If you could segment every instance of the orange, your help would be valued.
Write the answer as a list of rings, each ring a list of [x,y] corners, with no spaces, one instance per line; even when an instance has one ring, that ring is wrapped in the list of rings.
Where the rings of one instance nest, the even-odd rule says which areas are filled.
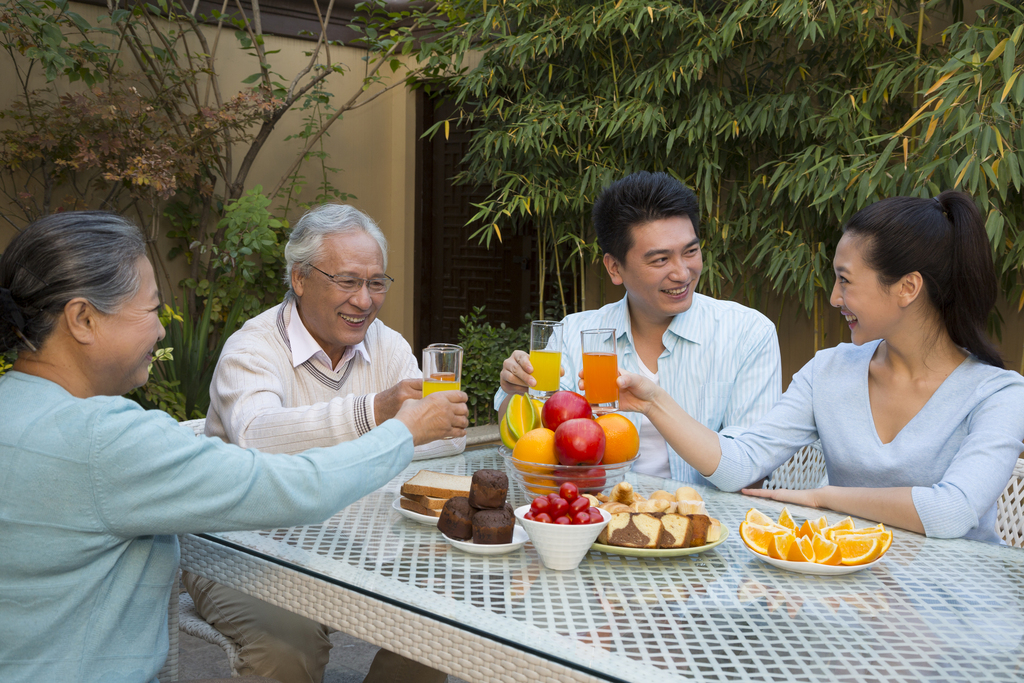
[[[606,445],[603,463],[608,464],[615,464],[625,462],[634,458],[639,450],[639,435],[637,429],[629,419],[619,413],[610,413],[599,417],[595,420],[603,429],[606,439]]]
[[[828,540],[834,540],[833,537],[837,531],[846,531],[854,529],[854,523],[851,517],[846,517],[846,518],[835,524],[822,529],[820,533]]]
[[[798,529],[787,507],[784,507],[779,517],[778,524],[794,532]]]
[[[811,538],[817,534],[827,526],[827,519],[823,516],[816,520],[805,520],[796,533],[797,537],[806,537]]]
[[[786,560],[797,562],[814,562],[814,552],[811,540],[805,537],[798,538],[794,536],[795,540],[789,549]]]
[[[842,558],[842,565],[857,565],[869,563],[878,558],[881,552],[882,540],[875,538],[867,538],[855,535],[845,535],[838,538],[837,542]]]
[[[544,428],[539,428],[527,432],[517,441],[513,450],[513,456],[516,460],[550,466],[559,464],[555,453],[554,442],[554,431]],[[549,467],[531,467],[517,464],[517,468],[522,471],[543,474],[550,473]]]
[[[862,529],[842,532],[837,532],[834,536],[837,543],[840,538],[865,539],[879,539],[881,546],[878,555],[879,557],[886,552],[891,545],[892,541],[892,531],[878,531],[876,526]]]
[[[837,565],[841,564],[842,556],[837,544],[827,540],[820,535],[814,535],[812,542],[812,546],[814,554],[814,562],[827,565]]]
[[[772,541],[774,535],[772,527],[765,526],[743,521],[740,525],[739,529],[741,538],[751,550],[763,555],[767,554],[769,545]]]
[[[780,529],[784,528],[771,519],[766,515],[755,508],[751,508],[746,514],[745,519],[749,523],[761,526],[765,526],[776,529]]]
[[[776,532],[769,543],[767,549],[768,556],[777,559],[786,559],[790,550],[791,545],[795,542],[796,536],[789,530]]]
[[[539,477],[527,475],[525,479],[527,483],[524,484],[525,488],[536,495],[543,496],[553,492],[557,492],[559,487],[555,481],[550,479],[543,479]]]

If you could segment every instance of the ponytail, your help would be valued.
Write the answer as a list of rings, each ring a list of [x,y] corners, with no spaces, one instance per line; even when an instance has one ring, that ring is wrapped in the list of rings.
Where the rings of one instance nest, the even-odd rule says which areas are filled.
[[[1000,368],[1004,367],[999,351],[985,333],[987,318],[998,296],[998,287],[989,243],[982,216],[971,197],[965,193],[950,190],[941,193],[936,200],[951,224],[951,273],[948,297],[944,297],[944,306],[940,309],[947,331],[954,343],[966,349],[987,364]]]
[[[947,332],[954,343],[971,353],[984,363],[1000,368],[1004,367],[999,351],[985,334],[988,315],[997,300],[998,288],[990,247],[981,214],[970,196],[963,192],[948,190],[933,199],[897,197],[882,200],[856,213],[842,229],[872,238],[864,257],[883,285],[890,286],[910,272],[920,272],[929,300],[940,314]]]

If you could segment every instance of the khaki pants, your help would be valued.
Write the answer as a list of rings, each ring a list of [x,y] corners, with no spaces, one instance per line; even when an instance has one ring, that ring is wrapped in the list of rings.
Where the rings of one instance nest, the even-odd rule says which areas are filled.
[[[321,683],[331,647],[327,627],[248,595],[187,572],[182,572],[182,583],[193,599],[197,612],[218,631],[239,645],[239,675],[265,676],[286,683]],[[380,648],[363,683],[445,683],[447,674]]]

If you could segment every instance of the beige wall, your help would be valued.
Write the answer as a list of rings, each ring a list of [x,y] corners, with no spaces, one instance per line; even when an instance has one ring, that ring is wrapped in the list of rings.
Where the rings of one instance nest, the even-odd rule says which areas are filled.
[[[379,317],[411,340],[415,313],[414,284],[413,280],[415,188],[415,97],[400,86],[345,116],[332,127],[324,145],[331,156],[328,164],[342,169],[331,179],[337,188],[357,196],[351,203],[372,216],[381,226],[391,245],[389,271],[397,280]],[[300,149],[299,140],[285,141],[284,136],[301,126],[302,112],[293,111],[286,115],[263,150],[247,181],[248,189],[260,183],[266,189],[275,186]],[[778,323],[782,348],[784,384],[813,354],[812,327],[810,320],[796,313],[796,305],[789,304],[780,318],[778,303],[772,303],[765,312]],[[232,32],[226,30],[221,37],[217,65],[225,98],[241,89],[241,80],[256,70],[252,59],[236,48]],[[1024,315],[1004,302],[999,305],[1004,321],[1001,347],[1009,367],[1020,370],[1024,345]],[[268,36],[267,50],[281,50],[271,57],[275,70],[289,78],[306,64],[302,52],[311,48],[308,41]],[[326,87],[340,103],[347,100],[361,85],[359,76],[330,77]],[[7,108],[17,85],[9,67],[0,68],[0,108]],[[332,56],[360,74],[362,51],[348,48],[332,48]],[[838,315],[831,316],[828,343],[849,339]],[[598,273],[604,270],[596,265],[588,282],[588,306],[598,306]],[[304,170],[310,182],[300,200],[310,202],[320,173],[311,165]],[[0,246],[6,245],[15,232],[10,226],[0,223]],[[619,299],[623,291],[606,280],[606,301]],[[75,10],[91,20],[98,12],[93,6],[75,5]],[[293,223],[302,212],[293,209],[286,217]],[[209,41],[213,41],[215,28],[205,27]]]

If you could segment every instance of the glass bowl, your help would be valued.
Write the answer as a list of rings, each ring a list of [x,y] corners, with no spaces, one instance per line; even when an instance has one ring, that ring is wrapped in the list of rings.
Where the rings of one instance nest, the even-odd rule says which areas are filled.
[[[610,489],[623,480],[637,458],[620,463],[589,466],[543,465],[519,460],[513,457],[511,450],[502,444],[498,450],[504,461],[507,475],[511,481],[515,481],[527,499],[531,500],[536,497],[553,493],[557,493],[562,483],[570,481],[577,485],[581,493],[597,494]]]

